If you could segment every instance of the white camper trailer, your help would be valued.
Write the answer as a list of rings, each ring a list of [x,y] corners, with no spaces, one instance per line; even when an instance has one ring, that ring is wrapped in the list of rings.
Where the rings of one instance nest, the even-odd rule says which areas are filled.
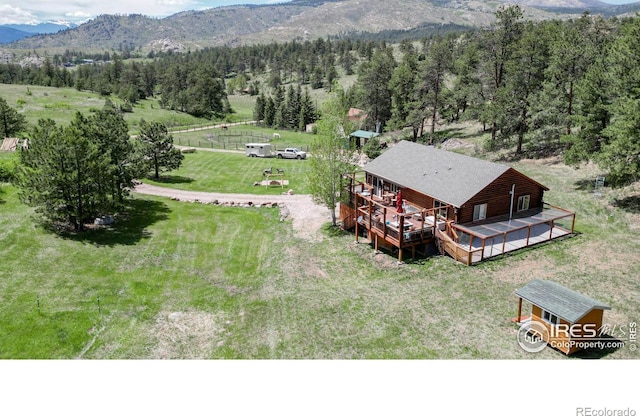
[[[246,143],[246,155],[249,157],[272,157],[273,155],[271,149],[271,144],[261,143]]]

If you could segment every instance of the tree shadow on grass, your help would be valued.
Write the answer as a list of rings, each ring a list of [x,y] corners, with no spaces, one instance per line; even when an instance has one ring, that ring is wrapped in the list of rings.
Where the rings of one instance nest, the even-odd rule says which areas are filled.
[[[144,239],[152,237],[147,228],[157,222],[168,219],[168,214],[171,210],[164,202],[152,200],[132,199],[125,204],[127,205],[123,213],[116,216],[114,224],[109,226],[87,226],[88,229],[80,233],[65,231],[58,234],[63,238],[80,242],[92,244],[97,246],[133,245]]]
[[[595,177],[591,179],[581,179],[574,182],[574,185],[576,190],[585,191],[594,191],[595,189],[596,178]],[[605,188],[609,185],[605,184]]]
[[[620,199],[616,199],[613,201],[613,205],[620,208],[629,213],[640,214],[640,198],[639,194],[634,196],[631,196]]]
[[[444,144],[447,140],[456,139],[470,139],[482,136],[487,133],[481,130],[474,132],[468,132],[463,128],[456,127],[452,127],[435,131],[433,137],[433,144]],[[431,138],[431,132],[425,132],[422,137],[418,137],[418,142],[424,143],[428,143]]]
[[[181,184],[194,182],[194,179],[187,177],[176,175],[168,175],[164,176],[161,176],[158,178],[149,177],[148,179],[159,183],[172,184]]]

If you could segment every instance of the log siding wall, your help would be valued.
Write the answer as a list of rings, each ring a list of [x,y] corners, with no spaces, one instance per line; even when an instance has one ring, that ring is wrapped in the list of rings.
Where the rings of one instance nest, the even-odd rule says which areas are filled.
[[[514,170],[510,169],[503,174],[464,204],[459,210],[458,215],[458,222],[462,224],[472,222],[473,218],[474,206],[487,203],[487,208],[486,217],[488,218],[503,215],[508,215],[511,202],[511,197],[510,192],[513,184],[515,184],[515,194],[513,202],[513,213],[517,212],[517,203],[520,196],[530,195],[529,208],[538,208],[542,206],[544,188],[536,182]]]

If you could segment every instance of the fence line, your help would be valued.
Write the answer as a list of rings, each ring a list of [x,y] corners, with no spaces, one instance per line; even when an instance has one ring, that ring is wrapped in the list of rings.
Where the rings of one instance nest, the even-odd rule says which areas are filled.
[[[225,135],[206,137],[202,139],[174,137],[174,144],[182,146],[218,149],[244,151],[245,149],[245,144],[250,142],[257,143],[268,143],[271,141],[271,137],[250,132],[246,132],[251,134]],[[272,150],[274,151],[283,150],[289,147],[295,147],[307,152],[309,152],[309,145],[300,146],[278,145],[272,144]],[[234,137],[238,139],[229,139]]]

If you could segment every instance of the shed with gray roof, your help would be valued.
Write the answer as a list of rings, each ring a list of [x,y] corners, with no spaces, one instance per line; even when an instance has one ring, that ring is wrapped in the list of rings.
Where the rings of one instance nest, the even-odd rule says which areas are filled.
[[[611,309],[608,305],[567,288],[555,282],[544,280],[533,280],[515,292],[518,296],[572,324],[578,322],[586,315],[594,309],[609,310]]]
[[[356,148],[359,148],[366,144],[371,138],[379,136],[380,133],[363,130],[358,130],[349,134],[349,139],[355,144]]]
[[[540,325],[537,331],[551,346],[564,352],[569,355],[584,346],[584,342],[598,337],[602,326],[604,309],[610,311],[611,307],[597,300],[574,291],[555,282],[546,280],[532,280],[521,288],[516,290],[516,294],[519,298],[518,315],[516,322],[521,323],[523,319],[522,314],[522,300],[524,299],[532,305],[531,316],[528,320],[529,324],[534,322]]]

